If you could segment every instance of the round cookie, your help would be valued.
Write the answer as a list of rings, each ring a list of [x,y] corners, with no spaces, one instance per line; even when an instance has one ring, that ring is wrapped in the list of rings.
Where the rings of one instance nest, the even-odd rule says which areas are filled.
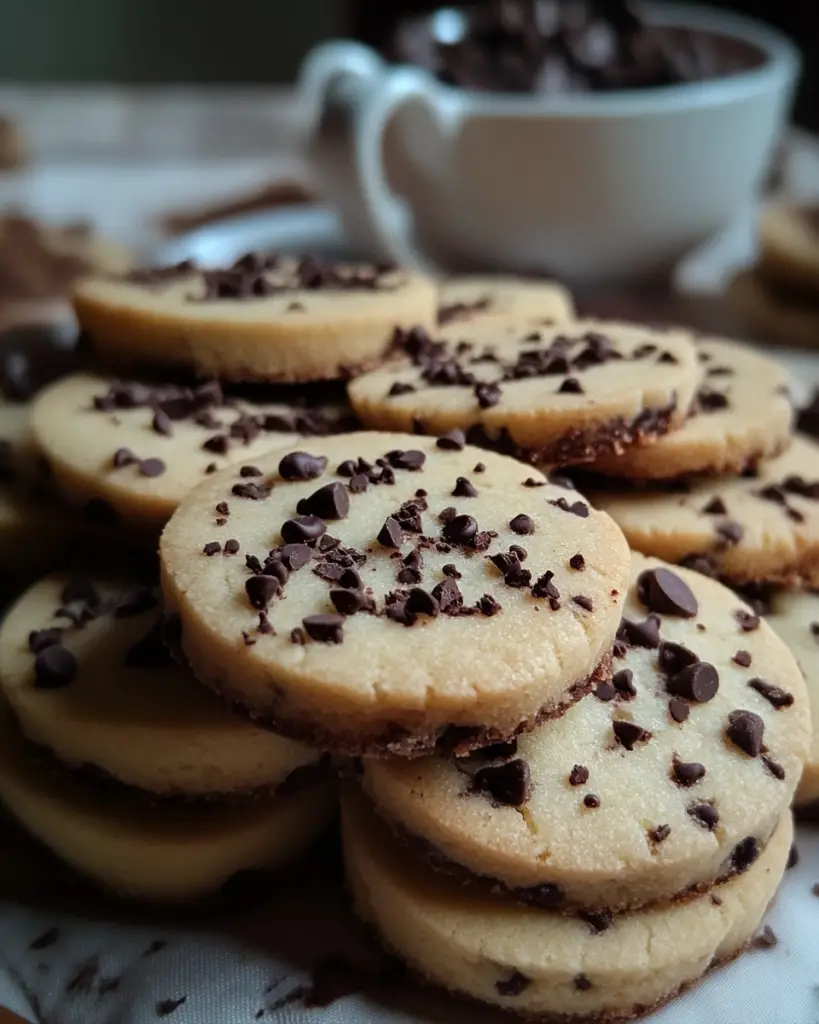
[[[72,867],[120,895],[159,902],[178,903],[197,900],[217,890],[237,872],[257,868],[276,868],[302,854],[330,822],[334,809],[333,787],[328,783],[272,801],[259,801],[239,806],[217,805],[200,808],[167,801],[148,807],[142,799],[93,793],[66,773],[59,774],[37,760],[19,736],[7,710],[0,707],[0,802],[26,829]]]
[[[761,340],[786,346],[793,345],[812,349],[819,347],[819,301],[778,287],[764,279],[758,270],[745,270],[737,274],[729,283],[726,294],[730,306],[742,322]]]
[[[158,533],[184,496],[211,473],[236,463],[250,467],[258,455],[282,444],[295,443],[300,435],[322,434],[348,427],[352,418],[343,400],[309,408],[284,401],[259,402],[227,396],[215,381],[192,387],[114,380],[88,373],[73,375],[52,386],[37,399],[32,414],[32,427],[37,446],[48,461],[58,489],[71,504],[84,507],[91,503],[104,503],[120,521],[135,530]]]
[[[248,254],[230,268],[199,270],[188,264],[139,272],[118,280],[100,276],[81,282],[74,294],[75,313],[100,359],[119,367],[170,365],[229,380],[313,381],[342,377],[378,364],[389,348],[395,328],[419,324],[430,327],[436,322],[437,291],[433,280],[411,273],[367,265],[331,264],[270,254]]]
[[[210,797],[292,789],[308,766],[318,767],[319,753],[256,727],[233,712],[173,661],[161,638],[162,615],[155,591],[128,580],[75,579],[56,573],[33,585],[10,609],[0,629],[0,687],[25,736],[71,768],[90,768],[97,775],[162,796]]]
[[[752,632],[743,633],[735,613],[748,610],[730,590],[713,580],[636,555],[612,668],[613,676],[556,720],[547,722],[509,745],[483,750],[467,758],[429,758],[409,763],[364,761],[361,784],[379,812],[435,867],[514,895],[518,900],[549,909],[583,908],[605,922],[616,912],[710,887],[718,880],[749,868],[789,806],[809,751],[811,726],[807,692],[798,666],[774,631],[763,622]],[[752,712],[748,722],[760,732],[741,747],[730,738],[738,712]]]
[[[779,591],[769,597],[770,610],[766,620],[788,646],[795,657],[804,675],[808,690],[813,722],[813,744],[794,800],[796,807],[809,808],[814,805],[819,809],[819,594],[809,592]]]
[[[534,462],[550,465],[587,462],[607,453],[619,453],[634,444],[646,443],[683,424],[700,376],[691,335],[682,331],[659,331],[631,324],[587,320],[548,326],[492,323],[450,327],[434,338],[420,329],[399,335],[406,358],[360,377],[349,385],[350,401],[363,423],[374,428],[441,434],[455,428],[467,431],[469,439]]]
[[[442,325],[470,323],[491,318],[546,323],[569,320],[575,316],[574,302],[570,292],[557,282],[528,279],[501,275],[454,277],[441,282],[439,289],[438,323]]]
[[[628,491],[597,491],[593,496],[594,505],[608,512],[619,524],[633,549],[678,564],[686,564],[739,585],[753,582],[819,586],[819,444],[798,435],[782,455],[759,464],[753,476],[706,478],[679,489]]]
[[[696,347],[702,367],[702,380],[690,415],[682,427],[658,439],[655,444],[630,448],[618,456],[604,456],[590,467],[595,472],[634,480],[671,479],[698,473],[733,475],[761,459],[774,457],[789,445],[793,411],[789,396],[788,375],[780,365],[745,346],[723,339],[704,339]]]
[[[794,834],[790,814],[785,815],[758,860],[747,872],[716,887],[711,894],[618,916],[607,930],[599,932],[582,919],[522,906],[512,901],[458,886],[411,858],[356,793],[349,792],[343,798],[342,830],[347,878],[359,916],[379,932],[386,946],[426,980],[456,992],[528,1017],[563,1024],[611,1024],[644,1015],[702,977],[711,968],[736,956],[750,942],[782,877]]]
[[[768,205],[759,218],[759,251],[758,267],[763,278],[793,288],[812,293],[819,299],[819,204],[813,204],[788,201]]]
[[[544,716],[557,713],[588,689],[601,662],[607,662],[629,571],[629,552],[612,520],[590,509],[577,493],[546,482],[545,477],[509,458],[467,447],[457,435],[436,440],[397,434],[360,433],[309,441],[307,453],[284,449],[256,460],[261,475],[248,483],[229,470],[202,485],[181,503],[161,538],[162,588],[168,607],[181,615],[183,649],[198,679],[270,722],[277,731],[319,747],[353,754],[415,756],[441,745],[465,750],[508,737]],[[227,543],[238,544],[238,557],[223,557]],[[579,554],[587,568],[581,573],[571,567]]]

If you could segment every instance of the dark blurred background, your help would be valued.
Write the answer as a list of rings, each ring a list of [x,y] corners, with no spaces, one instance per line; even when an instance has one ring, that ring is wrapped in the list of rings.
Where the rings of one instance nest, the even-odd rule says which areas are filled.
[[[7,82],[236,83],[290,82],[303,55],[315,42],[335,36],[355,36],[376,44],[388,36],[396,20],[406,13],[432,9],[440,4],[411,0],[165,0],[0,0],[0,79]],[[710,4],[762,18],[795,38],[805,56],[805,72],[795,118],[802,125],[819,131],[819,33],[816,0],[709,0]]]

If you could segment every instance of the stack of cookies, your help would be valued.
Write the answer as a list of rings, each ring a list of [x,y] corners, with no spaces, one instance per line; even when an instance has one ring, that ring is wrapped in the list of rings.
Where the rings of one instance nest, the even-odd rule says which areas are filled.
[[[819,343],[819,203],[783,200],[771,203],[761,215],[758,227],[758,259],[756,265],[740,271],[729,284],[728,297],[734,312],[756,337],[772,342],[815,349]]]
[[[626,503],[645,501],[662,523],[684,498],[681,476],[747,485],[810,442],[790,442],[790,404],[777,366],[735,344],[624,323],[574,320],[571,298],[556,285],[464,279],[442,285],[391,268],[339,266],[253,254],[218,272],[180,266],[83,284],[75,302],[97,369],[54,383],[36,399],[30,415],[34,439],[60,498],[105,524],[108,537],[159,549],[159,589],[141,567],[48,576],[17,601],[0,632],[0,678],[6,711],[0,768],[0,800],[61,857],[120,892],[152,899],[197,899],[243,868],[281,863],[303,851],[330,814],[327,762],[344,768],[342,831],[348,882],[358,912],[423,979],[527,1016],[618,1020],[658,1005],[748,945],[784,873],[792,838],[790,805],[810,749],[811,723],[805,681],[789,648],[751,606],[719,580],[738,545],[741,509],[703,512],[714,533],[696,565],[670,547],[647,559],[602,474],[627,480]],[[808,517],[811,470],[807,466],[758,502],[801,530]],[[603,512],[576,490],[566,471],[591,465]],[[112,378],[108,366],[142,377]]]

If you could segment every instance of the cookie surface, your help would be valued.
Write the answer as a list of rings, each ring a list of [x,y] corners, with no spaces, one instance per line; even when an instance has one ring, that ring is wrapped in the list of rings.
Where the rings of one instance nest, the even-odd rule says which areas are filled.
[[[573,298],[568,290],[556,282],[534,280],[501,275],[471,276],[444,279],[439,288],[438,324],[459,324],[492,318],[549,322],[570,320],[575,312]]]
[[[386,945],[429,981],[516,1013],[558,1023],[625,1021],[658,1006],[717,964],[733,958],[750,941],[782,877],[794,834],[790,814],[784,816],[759,859],[746,873],[714,888],[712,894],[619,916],[604,932],[595,932],[584,920],[515,904],[512,900],[463,889],[411,858],[355,793],[345,793],[343,804],[343,837],[347,877],[358,914],[379,932]]]
[[[746,270],[738,273],[730,282],[726,290],[727,302],[745,325],[761,340],[778,344],[799,346],[812,349],[819,346],[819,301],[776,287],[773,283],[766,280],[758,270]]]
[[[469,438],[543,464],[587,462],[604,453],[619,453],[634,444],[650,441],[683,423],[699,376],[695,351],[689,334],[681,331],[658,331],[634,325],[588,320],[550,326],[492,324],[452,325],[431,336],[423,331],[406,332],[400,337],[407,357],[352,381],[348,390],[354,409],[364,423],[374,428],[441,434],[456,427],[469,432]]]
[[[406,272],[386,270],[367,265],[325,264],[267,254],[248,254],[229,269],[196,270],[187,265],[138,272],[125,279],[94,278],[82,282],[75,291],[75,313],[99,357],[113,366],[170,365],[231,380],[309,381],[336,378],[377,364],[388,348],[396,326],[434,325],[437,308],[437,290],[432,280]]]
[[[211,479],[183,501],[163,533],[160,546],[165,600],[182,618],[182,647],[199,679],[271,722],[279,732],[324,748],[352,753],[412,755],[433,749],[438,741],[469,747],[506,737],[545,714],[555,713],[590,686],[589,679],[610,650],[630,565],[625,540],[609,518],[590,509],[577,493],[548,483],[542,475],[508,458],[463,446],[462,438],[431,439],[397,434],[359,433],[309,441],[300,455],[285,449],[257,460],[260,476],[248,482],[231,470]],[[577,573],[570,560],[581,553],[586,570]],[[228,540],[238,543],[238,554],[225,557]]]
[[[759,465],[756,476],[707,478],[696,482],[684,490],[601,491],[594,493],[593,503],[616,519],[633,549],[678,564],[685,562],[736,583],[759,582],[819,586],[819,444],[797,435],[786,452]]]
[[[26,737],[71,768],[92,767],[98,774],[154,794],[193,797],[240,796],[252,791],[276,792],[298,770],[317,763],[320,754],[258,728],[238,716],[173,661],[162,641],[161,614],[156,592],[131,580],[106,581],[55,574],[43,579],[28,590],[9,611],[0,630],[0,686]]]
[[[185,807],[169,801],[147,808],[143,800],[96,794],[64,773],[59,775],[37,761],[19,736],[7,708],[0,709],[0,802],[27,830],[76,870],[121,895],[171,904],[197,899],[216,891],[238,871],[256,868],[276,868],[304,852],[331,819],[335,803],[329,783],[283,798],[240,806]]]
[[[49,388],[36,400],[31,419],[36,445],[48,461],[58,488],[69,502],[83,508],[91,502],[103,502],[121,522],[136,530],[158,533],[183,497],[210,473],[233,464],[250,465],[260,453],[297,440],[300,434],[322,434],[348,426],[351,419],[343,402],[307,408],[283,401],[259,402],[228,396],[215,381],[196,387],[115,380],[90,374],[74,374]]]
[[[812,746],[795,799],[796,807],[805,807],[819,802],[819,595],[809,592],[779,591],[770,598],[771,610],[767,617],[768,622],[790,649],[802,670],[808,690],[813,720],[813,739]]]
[[[819,299],[819,205],[791,201],[771,204],[764,210],[759,219],[759,267],[764,278],[812,293]]]
[[[780,365],[745,346],[723,339],[705,339],[696,344],[703,378],[694,401],[693,413],[680,428],[658,439],[655,444],[630,448],[619,456],[602,457],[592,468],[603,474],[634,479],[670,479],[696,473],[736,474],[760,459],[773,457],[788,447],[793,412],[788,392],[788,375]]]
[[[811,744],[808,695],[798,667],[772,629],[763,622],[754,632],[743,633],[734,612],[745,607],[729,589],[700,575],[635,555],[630,589],[623,612],[626,623],[639,623],[632,642],[625,637],[612,662],[613,676],[560,717],[519,738],[509,749],[490,749],[467,758],[429,758],[409,763],[364,761],[362,788],[385,818],[404,836],[427,845],[430,862],[512,893],[519,900],[550,909],[582,908],[605,915],[708,886],[751,865],[789,806]],[[726,737],[730,716],[739,709],[754,713],[768,752],[747,754]],[[760,678],[767,693],[775,686],[778,700],[773,704],[751,684]],[[656,631],[646,628],[647,616],[660,613]]]

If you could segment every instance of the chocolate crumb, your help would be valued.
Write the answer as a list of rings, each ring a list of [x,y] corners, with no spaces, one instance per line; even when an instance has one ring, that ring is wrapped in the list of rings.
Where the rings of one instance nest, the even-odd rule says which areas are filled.
[[[662,824],[649,831],[649,839],[654,843],[659,843],[667,839],[671,832],[671,827],[667,824]]]
[[[582,765],[574,765],[568,778],[570,786],[577,786],[585,784],[589,778],[589,769]]]
[[[581,571],[585,569],[585,558],[581,553],[577,553],[570,558],[569,563],[570,568],[576,571]]]

